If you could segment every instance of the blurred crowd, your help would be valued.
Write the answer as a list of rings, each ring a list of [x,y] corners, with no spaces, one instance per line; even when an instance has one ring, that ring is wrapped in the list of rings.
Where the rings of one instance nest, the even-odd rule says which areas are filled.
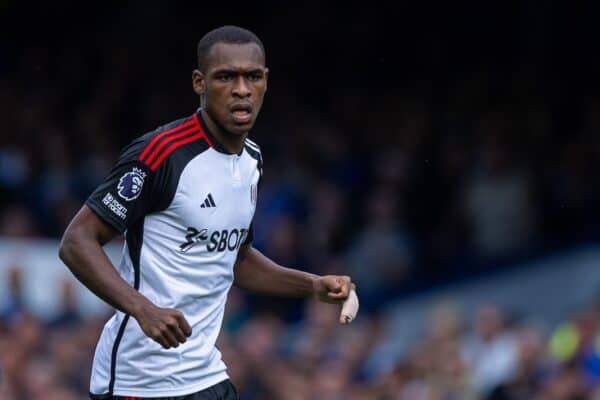
[[[517,318],[493,304],[482,304],[471,316],[462,312],[458,302],[445,301],[433,308],[417,339],[401,352],[393,351],[394,334],[386,329],[381,315],[362,315],[349,326],[338,325],[338,306],[307,301],[303,304],[301,320],[286,323],[279,314],[252,310],[244,300],[241,292],[235,289],[231,293],[218,346],[228,367],[228,373],[245,400],[591,400],[600,399],[600,304],[593,303],[577,311],[562,323],[547,332],[526,317]],[[12,288],[10,302],[0,312],[0,400],[81,400],[87,397],[91,362],[99,333],[108,316],[82,317],[77,311],[71,281],[65,282],[61,292],[62,306],[58,313],[47,319],[36,317],[23,306],[18,269],[13,269],[9,278]]]
[[[600,186],[596,175],[600,168],[600,90],[594,78],[600,64],[593,45],[600,32],[595,16],[597,2],[524,2],[470,2],[442,5],[438,17],[415,3],[376,6],[319,4],[319,12],[302,3],[289,10],[280,2],[258,1],[232,14],[228,4],[190,5],[184,3],[131,1],[92,11],[73,5],[42,4],[34,9],[12,1],[0,2],[0,22],[13,33],[0,38],[0,237],[59,237],[86,197],[102,181],[127,142],[161,124],[191,114],[199,103],[190,86],[196,43],[208,29],[230,22],[253,30],[263,39],[271,72],[264,108],[250,137],[262,146],[265,173],[255,219],[255,246],[280,263],[319,273],[350,274],[359,287],[364,314],[349,330],[335,326],[335,308],[290,301],[275,302],[232,291],[221,347],[233,379],[247,399],[491,399],[566,400],[594,398],[600,361],[596,360],[599,313],[593,307],[578,314],[551,336],[507,316],[491,304],[470,317],[446,310],[434,315],[414,349],[384,366],[377,364],[386,357],[377,310],[387,302],[432,286],[493,271],[531,257],[600,238]],[[3,311],[0,335],[1,399],[80,399],[86,393],[93,346],[104,320],[82,319],[72,310],[48,322],[32,315],[15,300]]]

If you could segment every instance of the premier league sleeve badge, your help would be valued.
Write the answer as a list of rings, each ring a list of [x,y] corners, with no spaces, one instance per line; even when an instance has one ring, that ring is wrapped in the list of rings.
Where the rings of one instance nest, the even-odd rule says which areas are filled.
[[[127,201],[132,201],[139,197],[141,193],[146,173],[140,169],[134,167],[131,171],[124,174],[120,179],[117,187],[119,196]]]

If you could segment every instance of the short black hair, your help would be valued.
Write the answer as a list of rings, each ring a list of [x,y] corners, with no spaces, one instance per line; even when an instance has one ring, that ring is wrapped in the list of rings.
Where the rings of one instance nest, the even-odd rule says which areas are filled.
[[[265,50],[262,41],[252,32],[243,28],[231,25],[226,25],[213,30],[204,35],[199,42],[197,48],[197,55],[198,67],[200,71],[205,71],[207,57],[213,45],[217,43],[239,44],[256,43],[260,48],[266,59]]]

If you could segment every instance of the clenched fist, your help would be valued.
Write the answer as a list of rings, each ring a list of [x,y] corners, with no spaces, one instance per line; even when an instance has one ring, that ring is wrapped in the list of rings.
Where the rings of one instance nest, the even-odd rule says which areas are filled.
[[[316,299],[323,302],[343,305],[339,321],[342,324],[348,324],[355,318],[359,307],[358,298],[355,291],[355,286],[350,277],[346,276],[326,275],[316,279],[313,284],[313,291]]]
[[[150,338],[157,342],[165,349],[176,347],[185,342],[187,337],[191,336],[192,330],[182,313],[174,309],[165,308],[161,308],[149,303],[141,307],[134,317],[135,317],[144,333]]]

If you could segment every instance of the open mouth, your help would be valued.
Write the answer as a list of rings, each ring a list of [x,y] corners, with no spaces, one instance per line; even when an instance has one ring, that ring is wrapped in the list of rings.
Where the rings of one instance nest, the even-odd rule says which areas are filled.
[[[238,104],[234,105],[230,108],[234,121],[241,124],[246,123],[250,121],[252,116],[252,107],[247,104]]]

